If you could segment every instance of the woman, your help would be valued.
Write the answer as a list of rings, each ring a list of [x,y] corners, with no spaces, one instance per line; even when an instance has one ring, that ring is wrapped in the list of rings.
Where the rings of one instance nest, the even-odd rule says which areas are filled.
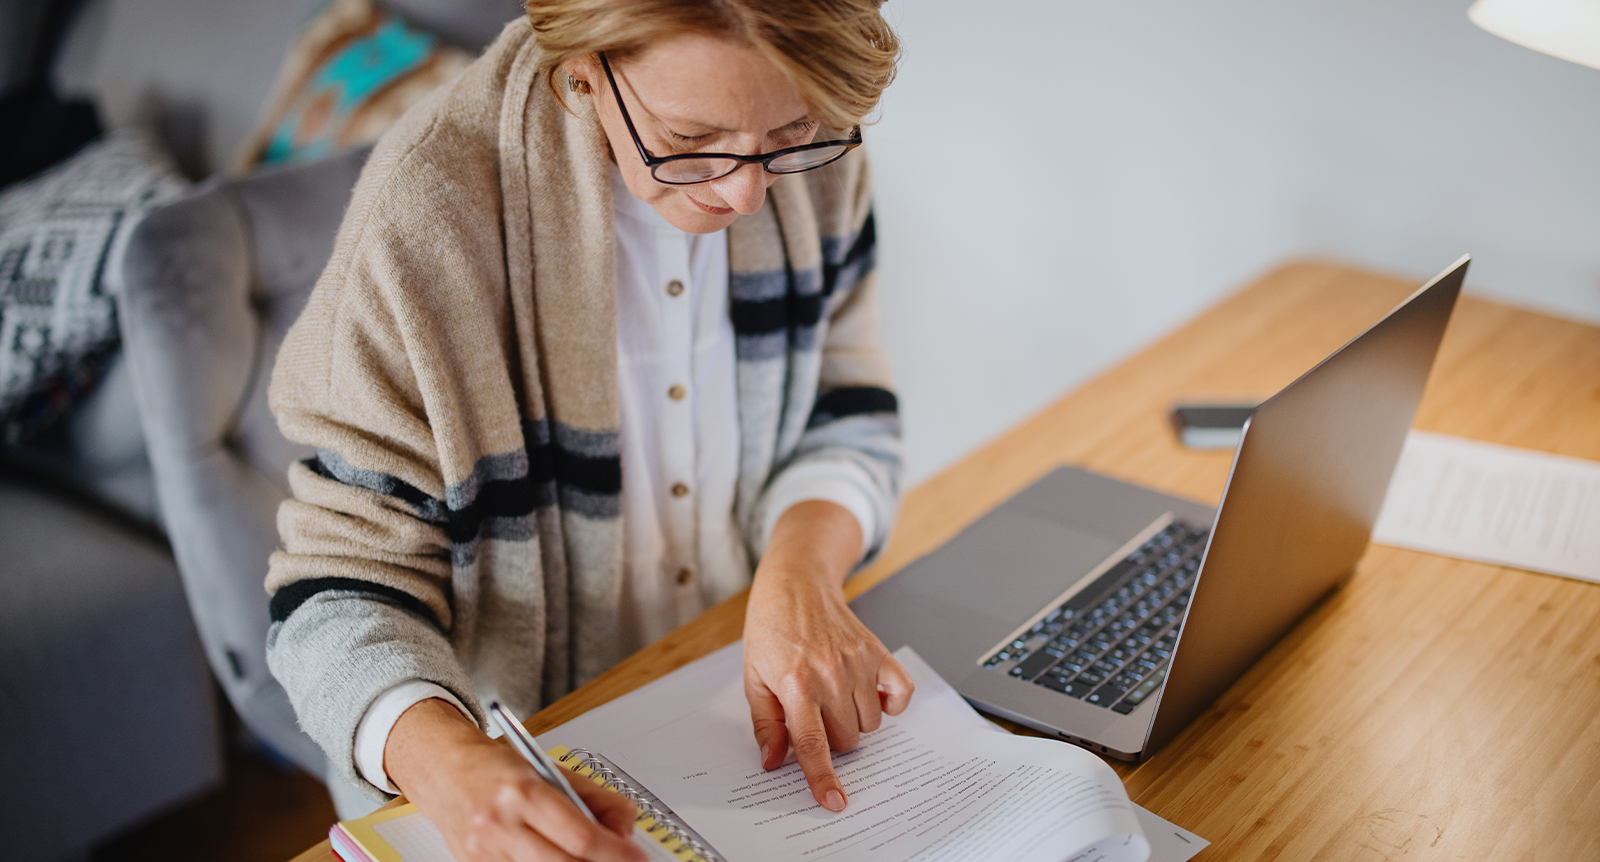
[[[910,701],[910,677],[847,609],[843,577],[884,541],[898,491],[898,424],[872,316],[873,231],[859,125],[891,77],[897,47],[873,0],[775,4],[752,0],[534,1],[477,63],[410,113],[380,142],[361,177],[327,270],[279,354],[271,400],[285,435],[318,451],[291,471],[292,498],[279,510],[284,549],[271,559],[269,663],[336,772],[416,801],[463,859],[637,858],[625,839],[633,812],[610,795],[583,791],[611,831],[589,824],[507,748],[484,737],[482,703],[494,698],[527,715],[724,597],[751,586],[745,633],[745,685],[763,766],[776,769],[792,746],[819,804],[838,812],[848,804],[829,759]]]

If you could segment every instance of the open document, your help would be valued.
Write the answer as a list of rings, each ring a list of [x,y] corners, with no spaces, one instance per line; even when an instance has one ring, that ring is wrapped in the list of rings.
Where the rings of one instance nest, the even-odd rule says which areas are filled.
[[[1600,463],[1414,430],[1409,436],[1372,536],[1374,542],[1600,582]]]
[[[908,648],[895,654],[915,679],[917,690],[905,714],[889,717],[853,751],[835,755],[835,766],[849,798],[849,808],[837,815],[816,804],[794,759],[770,773],[761,769],[743,691],[741,645],[734,644],[642,689],[543,735],[540,744],[594,752],[685,824],[724,860],[926,862],[945,860],[1106,860],[1146,860],[1152,845],[1116,774],[1095,755],[1061,742],[999,733]],[[1148,814],[1165,859],[1185,860],[1206,845],[1202,840]]]

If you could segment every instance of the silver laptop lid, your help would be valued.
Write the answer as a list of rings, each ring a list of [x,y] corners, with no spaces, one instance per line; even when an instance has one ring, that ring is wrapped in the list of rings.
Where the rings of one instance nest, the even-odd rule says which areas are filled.
[[[1464,256],[1383,318],[1260,406],[1247,424],[1235,458],[1191,602],[1143,751],[1154,752],[1175,736],[1252,666],[1319,598],[1350,575],[1365,550],[1471,259]]]

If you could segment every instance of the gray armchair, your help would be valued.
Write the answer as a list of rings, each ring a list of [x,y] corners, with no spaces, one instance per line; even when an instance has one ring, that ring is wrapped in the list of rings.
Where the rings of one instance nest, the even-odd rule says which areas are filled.
[[[208,662],[244,723],[263,740],[312,774],[325,778],[323,752],[300,731],[285,693],[266,668],[264,647],[269,621],[264,581],[268,556],[278,545],[275,510],[288,493],[286,478],[290,461],[310,454],[284,440],[267,406],[267,389],[277,349],[329,258],[344,210],[368,150],[362,149],[315,162],[207,184],[192,195],[151,212],[135,229],[125,256],[121,327],[163,517]],[[364,812],[373,807],[351,788],[330,787],[342,817]]]
[[[172,560],[158,536],[104,503],[90,502],[47,481],[21,480],[0,468],[0,857],[11,862],[48,862],[87,857],[91,844],[221,783],[223,776],[221,733],[213,690]]]

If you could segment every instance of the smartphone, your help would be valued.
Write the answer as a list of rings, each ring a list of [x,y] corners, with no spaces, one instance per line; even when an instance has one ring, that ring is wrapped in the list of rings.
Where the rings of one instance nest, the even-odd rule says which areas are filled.
[[[1257,406],[1253,404],[1178,404],[1173,407],[1169,415],[1169,419],[1180,442],[1186,447],[1198,449],[1231,449],[1237,446],[1241,438],[1244,425]]]

